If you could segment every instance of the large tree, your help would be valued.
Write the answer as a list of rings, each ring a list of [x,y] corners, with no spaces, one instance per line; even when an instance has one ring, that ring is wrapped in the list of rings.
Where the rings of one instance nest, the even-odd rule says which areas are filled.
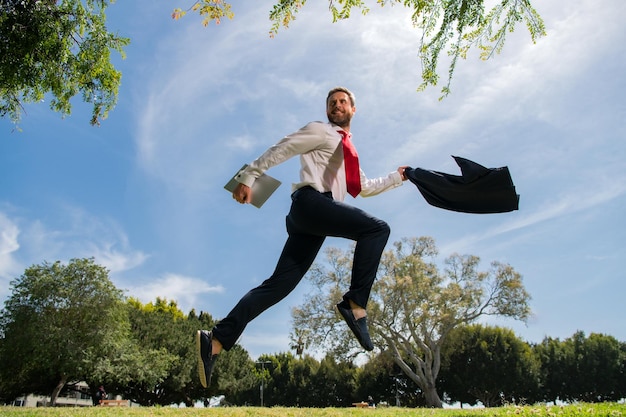
[[[123,55],[123,49],[130,41],[107,30],[105,10],[112,0],[0,0],[0,117],[8,117],[15,122],[19,121],[23,108],[23,103],[40,102],[48,92],[52,97],[49,107],[65,116],[71,113],[71,97],[81,93],[84,101],[92,104],[91,124],[98,124],[116,104],[122,74],[111,64],[111,51],[118,51]]]
[[[271,378],[268,382],[265,392],[265,405],[276,406],[276,405],[298,407],[298,406],[309,407],[313,407],[317,405],[317,399],[318,395],[312,389],[312,385],[316,374],[320,366],[319,362],[310,356],[306,355],[302,358],[296,358],[290,353],[281,353],[271,356],[264,356],[264,358],[272,362],[269,368]]]
[[[238,345],[233,349],[220,355],[220,364],[213,376],[213,383],[208,390],[201,386],[197,377],[197,363],[194,339],[196,331],[203,328],[212,328],[215,324],[211,315],[202,311],[199,315],[193,309],[187,316],[180,310],[176,302],[160,298],[145,304],[131,297],[127,304],[131,326],[131,336],[138,349],[139,357],[149,359],[137,366],[137,373],[128,379],[112,378],[110,384],[115,390],[126,398],[145,406],[164,406],[183,403],[189,406],[212,395],[225,394],[229,402],[235,402],[246,395],[245,391],[252,387],[253,373],[253,364],[247,352]]]
[[[144,356],[150,356],[154,358],[154,364],[146,363],[143,372],[148,373],[159,364],[163,371],[158,377],[118,382],[118,390],[127,398],[145,406],[160,405],[164,406],[175,403],[184,403],[188,406],[193,405],[194,401],[201,397],[200,385],[196,383],[195,355],[193,340],[194,333],[199,327],[199,321],[195,315],[190,318],[184,315],[175,302],[159,298],[154,302],[143,304],[133,297],[127,301],[132,335]]]
[[[500,0],[487,9],[484,0],[376,0],[379,6],[393,6],[398,4],[412,10],[412,24],[422,31],[422,35],[417,49],[422,63],[420,91],[430,85],[435,87],[440,79],[437,65],[442,52],[451,57],[448,69],[447,81],[441,91],[446,96],[450,91],[450,83],[459,58],[465,59],[471,48],[479,49],[481,59],[485,60],[502,50],[507,34],[514,31],[519,24],[524,23],[534,43],[540,37],[545,35],[545,27],[541,17],[531,4],[530,0]],[[295,20],[298,12],[305,4],[307,0],[279,0],[273,7],[269,14],[271,22],[270,36],[275,36],[281,26],[286,27]],[[203,25],[207,25],[212,21],[218,23],[224,18],[233,18],[234,14],[230,3],[223,0],[196,0],[190,9],[203,16]],[[349,18],[354,9],[366,15],[370,10],[363,0],[328,0],[333,22]],[[176,19],[185,15],[187,11],[177,7],[172,16]]]
[[[474,324],[469,326],[459,326],[450,333],[450,341],[443,349],[443,363],[440,381],[440,387],[451,401],[475,405],[480,401],[486,407],[500,406],[508,404],[522,404],[535,401],[539,386],[539,362],[530,345],[520,339],[509,329]]]
[[[282,353],[275,355],[263,355],[259,358],[259,362],[264,362],[263,366],[258,365],[257,370],[265,380],[264,401],[265,406],[276,406],[331,407],[348,407],[357,400],[354,396],[356,385],[356,367],[348,361],[338,361],[331,354],[327,354],[319,363],[309,356],[297,359],[290,353]]]
[[[0,315],[0,370],[3,393],[17,395],[32,393],[50,395],[53,406],[61,389],[69,382],[87,380],[92,381],[102,361],[119,352],[127,339],[129,326],[122,294],[112,283],[105,268],[94,263],[93,259],[73,259],[67,265],[59,262],[34,265],[25,270],[24,274],[11,282],[12,291]]]
[[[558,400],[571,402],[576,401],[591,402],[616,401],[626,396],[626,385],[624,375],[626,367],[626,344],[617,340],[611,336],[593,333],[586,337],[583,331],[578,331],[573,336],[562,341],[547,337],[539,344],[533,347],[541,362],[543,386],[542,393],[545,397],[540,400],[556,402]]]
[[[386,351],[405,374],[419,386],[429,407],[443,407],[436,388],[436,382],[441,364],[441,349],[451,331],[459,325],[473,323],[481,317],[490,315],[525,320],[530,315],[529,295],[524,288],[521,275],[509,265],[493,262],[489,271],[479,271],[479,258],[475,256],[462,256],[455,254],[446,259],[444,271],[439,271],[435,258],[438,253],[432,238],[402,239],[394,244],[395,248],[384,253],[377,281],[374,286],[368,308],[370,331],[377,347]],[[348,355],[355,350],[354,338],[345,336],[346,327],[333,306],[340,300],[350,278],[352,250],[344,251],[332,247],[327,252],[329,271],[325,265],[316,264],[307,275],[315,288],[306,297],[302,306],[293,310],[294,327],[303,330],[307,343],[327,346],[338,354]]]

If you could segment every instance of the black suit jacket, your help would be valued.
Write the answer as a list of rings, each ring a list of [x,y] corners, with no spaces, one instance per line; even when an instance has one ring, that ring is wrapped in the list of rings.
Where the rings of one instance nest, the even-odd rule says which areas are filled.
[[[415,184],[428,203],[434,206],[454,211],[470,213],[500,213],[518,210],[519,198],[507,167],[495,168],[487,168],[467,159],[453,156],[461,171],[461,176],[417,168],[407,168],[404,173],[410,181]]]

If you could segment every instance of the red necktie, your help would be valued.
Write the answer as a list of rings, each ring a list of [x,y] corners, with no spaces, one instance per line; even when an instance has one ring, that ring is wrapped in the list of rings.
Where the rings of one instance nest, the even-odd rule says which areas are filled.
[[[344,131],[338,130],[342,137],[342,142],[343,148],[347,190],[349,194],[355,197],[360,193],[361,189],[358,155],[356,150],[350,140],[349,135]]]

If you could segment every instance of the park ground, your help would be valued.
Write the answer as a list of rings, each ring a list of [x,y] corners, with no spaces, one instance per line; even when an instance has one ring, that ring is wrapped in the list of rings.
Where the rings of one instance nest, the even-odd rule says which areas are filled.
[[[325,408],[321,409],[305,408],[289,408],[279,407],[271,408],[249,407],[215,408],[181,408],[159,407],[60,407],[36,408],[14,407],[0,407],[0,417],[117,417],[121,416],[140,417],[154,417],[158,416],[169,417],[203,416],[220,417],[358,417],[362,416],[373,417],[509,417],[572,417],[577,416],[614,417],[626,417],[626,403],[602,403],[600,404],[579,404],[560,406],[547,405],[539,406],[513,406],[493,408],[467,409],[413,409],[392,407],[371,409],[345,408]]]

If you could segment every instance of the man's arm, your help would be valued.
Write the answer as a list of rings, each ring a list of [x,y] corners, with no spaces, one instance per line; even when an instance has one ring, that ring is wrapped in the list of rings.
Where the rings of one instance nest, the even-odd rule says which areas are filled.
[[[237,201],[243,204],[251,202],[252,196],[252,192],[251,188],[255,180],[268,169],[285,161],[294,156],[305,153],[324,143],[327,124],[320,122],[311,122],[292,134],[286,136],[277,143],[269,148],[260,156],[249,164],[247,168],[238,174],[235,179],[240,183],[233,191],[233,198]]]
[[[397,168],[397,170],[392,172],[386,176],[373,179],[366,178],[362,170],[361,171],[361,182],[362,188],[360,196],[365,197],[370,197],[400,186],[407,178],[404,172],[408,166],[401,166]]]

